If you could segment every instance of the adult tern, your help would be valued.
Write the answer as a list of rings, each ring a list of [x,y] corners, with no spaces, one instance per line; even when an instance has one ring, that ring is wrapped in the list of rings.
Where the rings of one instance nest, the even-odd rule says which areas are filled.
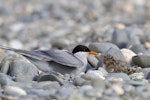
[[[58,72],[62,74],[67,74],[65,73],[72,74],[80,74],[80,73],[85,71],[87,64],[88,64],[87,59],[88,54],[97,55],[95,56],[99,55],[99,53],[92,51],[87,47],[82,45],[78,45],[73,49],[72,53],[68,51],[60,50],[38,50],[30,51],[17,49],[1,46],[0,47],[1,49],[13,51],[25,57],[38,68],[42,71],[45,72],[49,73],[54,72]]]

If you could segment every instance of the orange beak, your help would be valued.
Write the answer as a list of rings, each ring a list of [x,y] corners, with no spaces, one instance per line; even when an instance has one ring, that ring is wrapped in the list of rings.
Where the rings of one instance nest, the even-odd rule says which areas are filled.
[[[99,56],[101,54],[93,51],[91,51],[88,53],[96,56]]]

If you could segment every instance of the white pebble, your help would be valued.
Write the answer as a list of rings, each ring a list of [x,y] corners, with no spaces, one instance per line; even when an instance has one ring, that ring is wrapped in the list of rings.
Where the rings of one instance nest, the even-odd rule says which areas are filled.
[[[4,89],[4,93],[5,95],[16,96],[23,96],[27,95],[26,90],[25,92],[22,88],[14,86],[6,86]]]

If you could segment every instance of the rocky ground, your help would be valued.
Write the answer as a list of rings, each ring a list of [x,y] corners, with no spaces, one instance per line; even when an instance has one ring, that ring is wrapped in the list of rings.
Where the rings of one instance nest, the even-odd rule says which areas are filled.
[[[77,44],[83,44],[87,46],[92,50],[101,53],[101,55],[97,57],[91,56],[88,57],[89,64],[87,68],[87,72],[77,76],[72,76],[68,74],[64,75],[58,74],[44,74],[35,66],[26,59],[16,53],[0,49],[0,100],[78,100],[149,100],[150,94],[150,54],[150,9],[150,1],[148,0],[106,0],[29,0],[0,0],[0,45],[20,49],[31,50],[44,49],[55,49],[53,48],[72,50]],[[93,67],[98,67],[98,70],[93,70]]]

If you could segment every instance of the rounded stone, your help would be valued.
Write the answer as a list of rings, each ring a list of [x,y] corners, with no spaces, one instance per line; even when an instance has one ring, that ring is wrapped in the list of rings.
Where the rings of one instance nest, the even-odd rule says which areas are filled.
[[[149,58],[150,60],[150,55],[136,55],[138,56],[133,56],[132,60],[134,64],[140,66],[140,67],[145,68],[150,67],[150,63]]]
[[[22,60],[16,60],[11,63],[10,64],[10,72],[11,76],[16,76],[16,81],[21,82],[29,82],[33,80],[35,76],[39,75],[38,74],[38,70],[33,64],[26,62]]]
[[[4,89],[4,93],[5,95],[16,96],[23,96],[27,95],[26,90],[25,92],[22,88],[15,86],[6,86]]]
[[[94,43],[90,43],[89,45],[89,49],[97,52],[101,52],[100,53],[105,51],[111,48],[118,49],[119,51],[119,49],[115,44],[107,42],[99,42],[101,43],[96,42]]]
[[[112,39],[112,43],[116,44],[117,46],[121,48],[125,48],[127,45],[129,38],[128,40],[128,36],[125,30],[121,30],[117,29],[113,32]]]
[[[125,58],[128,63],[131,64],[132,62],[132,57],[137,55],[132,51],[129,49],[124,49],[126,48],[122,49],[121,50],[121,51]]]

